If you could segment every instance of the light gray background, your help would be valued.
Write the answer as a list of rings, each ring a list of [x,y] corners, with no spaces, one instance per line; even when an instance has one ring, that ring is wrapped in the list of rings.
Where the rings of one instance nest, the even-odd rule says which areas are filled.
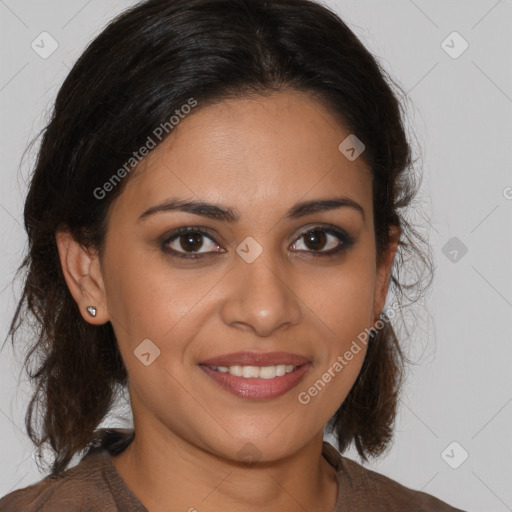
[[[458,507],[474,511],[512,511],[512,442],[511,429],[512,407],[510,322],[512,310],[512,247],[511,236],[512,200],[512,2],[504,0],[454,1],[398,0],[391,1],[331,0],[326,4],[335,9],[404,89],[413,107],[408,107],[411,126],[417,133],[424,164],[424,213],[437,268],[432,291],[411,336],[404,343],[417,362],[410,370],[397,423],[395,442],[386,457],[368,466],[413,488],[424,490]],[[127,0],[0,0],[1,69],[0,74],[1,135],[0,251],[0,340],[4,340],[19,291],[9,283],[25,249],[22,211],[27,177],[35,151],[31,151],[22,166],[19,161],[28,143],[43,126],[56,93],[68,70],[87,44],[113,16],[133,3]],[[8,345],[0,354],[0,495],[41,479],[32,456],[32,447],[24,434],[23,419],[29,388],[19,381],[20,366]],[[59,45],[53,54],[44,60],[30,46],[43,30],[49,32]],[[455,30],[469,43],[469,48],[457,58],[450,57],[440,44]],[[466,255],[459,251],[454,263],[442,251],[455,236],[467,247]],[[470,455],[456,470],[448,466],[461,460],[462,448]],[[445,448],[455,440],[459,444],[442,458]],[[448,42],[457,51],[460,41]]]

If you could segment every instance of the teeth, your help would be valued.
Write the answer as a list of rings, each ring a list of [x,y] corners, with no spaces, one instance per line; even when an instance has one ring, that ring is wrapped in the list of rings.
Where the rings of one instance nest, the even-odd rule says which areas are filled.
[[[228,367],[222,366],[212,366],[211,368],[222,373],[229,373],[234,376],[252,379],[258,378],[263,379],[270,379],[282,376],[295,370],[297,366],[280,364],[280,365],[260,367],[258,366],[242,366],[236,365]]]
[[[228,372],[235,376],[242,377],[243,372],[242,370],[242,366],[230,366],[232,367],[228,367]]]
[[[258,367],[250,366],[243,366],[242,369],[242,376],[245,378],[258,378],[260,373],[260,369]]]
[[[269,366],[267,367],[261,367],[259,370],[259,377],[263,379],[271,379],[275,377],[276,377],[277,371],[277,367],[273,366]]]

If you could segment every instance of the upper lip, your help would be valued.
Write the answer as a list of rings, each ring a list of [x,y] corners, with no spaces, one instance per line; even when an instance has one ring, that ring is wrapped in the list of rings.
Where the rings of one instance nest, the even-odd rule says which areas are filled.
[[[309,362],[309,358],[296,354],[284,352],[256,352],[244,351],[217,356],[201,362],[198,364],[209,366],[273,366],[281,364],[299,366]]]

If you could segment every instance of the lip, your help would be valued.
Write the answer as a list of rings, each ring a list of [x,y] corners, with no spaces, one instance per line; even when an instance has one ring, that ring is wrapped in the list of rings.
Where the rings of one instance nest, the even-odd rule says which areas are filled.
[[[227,354],[214,357],[199,363],[200,366],[260,366],[274,366],[280,364],[300,366],[310,363],[309,359],[301,355],[285,352],[258,352],[245,351]]]
[[[251,378],[238,377],[230,374],[217,371],[204,364],[199,365],[202,371],[224,389],[232,394],[242,398],[251,399],[268,399],[277,397],[283,395],[298,385],[306,373],[312,365],[308,361],[298,367],[293,371],[282,376],[271,379]]]

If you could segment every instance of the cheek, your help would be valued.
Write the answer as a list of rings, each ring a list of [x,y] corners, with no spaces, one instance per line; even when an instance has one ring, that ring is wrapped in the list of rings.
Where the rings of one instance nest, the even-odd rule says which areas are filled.
[[[319,325],[323,325],[323,330],[327,329],[331,336],[338,344],[343,340],[356,336],[365,328],[371,326],[375,286],[375,269],[372,259],[361,255],[362,251],[358,251],[340,265],[317,272],[310,279],[303,278],[299,290],[302,297],[306,298],[305,302],[317,318]]]
[[[343,315],[344,319],[340,320],[329,332],[324,335],[317,346],[316,353],[317,358],[310,375],[301,385],[297,392],[297,398],[300,404],[308,404],[312,402],[315,417],[322,417],[326,422],[341,404],[353,385],[362,367],[367,349],[367,339],[365,331],[366,324],[360,319]],[[335,324],[333,319],[331,325]]]
[[[361,369],[367,351],[368,331],[372,324],[372,313],[374,296],[375,272],[371,258],[352,258],[345,266],[340,266],[338,271],[331,270],[322,277],[316,276],[315,286],[311,286],[306,296],[314,313],[312,317],[322,342],[316,347],[318,363],[310,377],[298,390],[298,401],[313,415],[326,421],[335,413],[352,387]]]
[[[188,269],[176,269],[171,262],[166,260],[166,256],[157,249],[152,252],[140,250],[123,250],[123,242],[126,247],[137,247],[136,242],[129,242],[121,236],[111,238],[109,257],[105,261],[105,283],[109,313],[111,314],[113,324],[117,324],[121,339],[131,338],[131,344],[146,338],[162,339],[166,337],[185,316],[199,303],[206,292],[215,282],[215,275],[211,272],[199,272]]]

